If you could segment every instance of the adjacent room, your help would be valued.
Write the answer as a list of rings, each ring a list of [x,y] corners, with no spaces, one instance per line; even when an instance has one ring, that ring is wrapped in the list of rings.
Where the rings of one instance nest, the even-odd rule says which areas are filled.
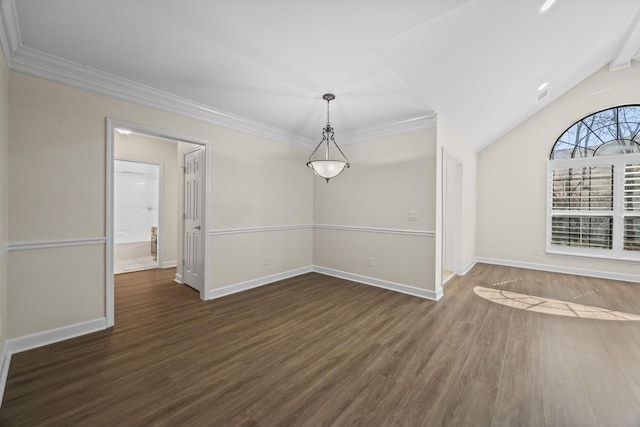
[[[51,0],[0,0],[0,425],[183,425],[276,426],[291,425],[638,426],[640,421],[640,6],[637,0],[584,1],[578,0],[453,0],[341,2],[246,1],[174,2]]]

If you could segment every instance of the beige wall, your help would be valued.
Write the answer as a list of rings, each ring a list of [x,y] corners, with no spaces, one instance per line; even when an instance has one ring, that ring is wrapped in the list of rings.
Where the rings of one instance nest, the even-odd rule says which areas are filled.
[[[104,237],[105,233],[106,117],[111,117],[209,141],[211,173],[208,223],[210,229],[262,227],[287,224],[311,224],[313,181],[305,165],[308,154],[306,150],[248,135],[206,123],[193,120],[15,72],[10,72],[9,98],[10,102],[9,180],[17,184],[9,188],[10,241],[14,242],[47,241]],[[79,248],[56,247],[51,249],[11,252],[9,259],[9,336],[14,337],[104,317],[105,269],[104,247],[99,245]],[[216,254],[235,245],[210,236],[212,275],[212,289],[248,279],[246,270],[259,274],[258,269],[264,266],[263,259],[255,260],[236,250],[225,252],[227,264],[215,259]],[[264,250],[276,258],[295,260],[288,264],[271,264],[273,273],[280,273],[279,269],[303,268],[312,265],[310,250],[300,255],[298,248],[291,245],[277,246],[275,242]],[[252,247],[265,244],[264,232],[229,236]],[[311,231],[300,246],[312,247]],[[39,271],[48,269],[49,279],[45,281]],[[234,265],[245,265],[245,269],[234,269]],[[80,261],[72,262],[77,255]]]
[[[597,72],[554,102],[527,120],[479,154],[478,183],[478,256],[496,260],[504,260],[537,265],[556,266],[613,273],[638,275],[638,263],[622,262],[545,254],[547,183],[547,163],[550,151],[557,138],[576,121],[596,111],[623,104],[638,103],[640,99],[640,66],[635,61],[633,67],[613,72],[606,67]],[[536,255],[535,250],[540,248],[540,255]]]
[[[6,251],[8,247],[8,175],[8,150],[9,132],[8,128],[9,100],[9,70],[2,50],[0,48],[0,349],[2,349],[7,336],[7,255]]]
[[[210,211],[211,227],[214,231],[243,229],[257,227],[309,225],[313,223],[313,177],[305,165],[309,154],[307,150],[296,149],[283,144],[266,144],[248,135],[237,134],[233,144],[219,145],[210,165],[215,175],[211,183],[212,202]],[[263,231],[252,233],[216,235],[211,237],[211,268],[214,272],[213,288],[218,288],[259,277],[311,266],[313,262],[311,252],[313,235],[311,229],[297,230]],[[263,259],[268,256],[271,261],[266,266]]]
[[[163,263],[175,263],[177,259],[177,245],[178,229],[181,224],[178,223],[178,187],[182,181],[179,175],[178,152],[178,142],[137,134],[121,135],[116,132],[115,138],[114,155],[115,159],[130,160],[156,164],[160,165],[162,180],[161,186],[162,194],[162,220],[159,238],[161,249],[159,261]]]
[[[314,223],[326,225],[421,231],[434,231],[436,222],[434,205],[436,178],[436,130],[432,128],[397,135],[372,141],[347,145],[341,148],[352,161],[352,167],[328,183],[318,177],[314,177]],[[319,228],[314,230],[314,265],[434,291],[434,237]],[[408,221],[409,210],[418,211],[418,221]],[[368,257],[373,257],[373,267],[368,265]]]

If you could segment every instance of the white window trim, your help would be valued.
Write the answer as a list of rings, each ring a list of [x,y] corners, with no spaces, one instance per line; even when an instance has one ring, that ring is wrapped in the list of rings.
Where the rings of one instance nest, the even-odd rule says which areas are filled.
[[[624,177],[624,165],[631,163],[640,163],[640,154],[628,154],[618,156],[560,159],[549,160],[547,170],[547,208],[546,223],[547,227],[546,238],[546,254],[554,254],[637,262],[640,261],[640,251],[623,251],[624,225],[625,214],[623,202],[624,188],[622,184]],[[553,190],[552,186],[554,169],[563,168],[576,168],[598,166],[608,167],[614,165],[614,181],[613,212],[609,211],[555,211],[556,216],[581,216],[613,216],[613,237],[612,249],[585,248],[556,245],[551,245],[552,221],[553,212],[552,205]]]

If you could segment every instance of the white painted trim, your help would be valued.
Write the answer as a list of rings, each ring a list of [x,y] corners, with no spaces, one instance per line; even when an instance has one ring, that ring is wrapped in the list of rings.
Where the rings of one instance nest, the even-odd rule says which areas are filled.
[[[19,251],[39,249],[61,248],[65,247],[84,246],[103,245],[107,242],[105,237],[96,237],[94,238],[80,238],[76,239],[54,240],[23,242],[13,242],[9,243],[8,250],[11,251]]]
[[[464,267],[460,275],[463,276],[467,274],[477,263],[478,262],[477,259],[473,259]]]
[[[8,351],[12,354],[18,353],[84,335],[103,330],[107,328],[107,322],[105,317],[82,322],[52,329],[11,339],[8,340]]]
[[[0,45],[2,48],[7,64],[11,67],[11,62],[12,52],[18,49],[21,45],[17,16],[14,0],[5,0],[0,2]]]
[[[317,142],[314,138],[298,135],[288,131],[237,115],[212,108],[204,104],[107,73],[27,47],[22,45],[14,0],[2,0],[0,4],[0,45],[4,52],[7,63],[12,70],[130,102],[142,105],[197,120],[232,129],[267,139],[285,143],[310,150],[314,148]],[[347,144],[435,126],[435,114],[426,114],[402,119],[365,128],[340,136],[340,144]]]
[[[380,233],[402,235],[424,236],[435,237],[435,231],[421,230],[393,229],[388,228],[366,227],[334,225],[324,224],[314,224],[313,228],[320,229],[325,229],[345,231],[351,231],[375,233]]]
[[[422,298],[437,301],[443,297],[442,288],[437,291],[432,291],[404,284],[388,281],[381,279],[370,277],[319,266],[314,266],[313,271],[319,273],[352,281],[382,288]]]
[[[630,67],[631,65],[631,61],[637,53],[640,48],[640,10],[638,10],[632,20],[632,24],[629,29],[622,44],[617,53],[610,61],[610,71],[614,71]]]
[[[212,236],[232,234],[238,234],[259,232],[280,231],[290,230],[305,229],[311,228],[314,226],[311,224],[301,224],[299,225],[289,225],[275,226],[253,227],[244,228],[228,229],[215,229],[209,231],[209,235]]]
[[[610,272],[608,271],[594,270],[545,264],[533,263],[491,258],[479,257],[475,260],[479,263],[482,263],[522,268],[536,270],[567,274],[605,279],[625,281],[629,282],[640,283],[640,275],[632,274]]]
[[[380,233],[402,235],[425,236],[435,237],[435,232],[427,230],[418,230],[396,229],[373,227],[363,227],[323,224],[301,224],[297,225],[287,225],[273,226],[253,227],[230,229],[224,229],[210,230],[208,235],[212,236],[261,232],[294,230],[311,228],[320,229],[326,229],[344,231],[354,231],[361,232]]]
[[[8,252],[9,250],[9,246],[5,244],[6,245],[1,246],[0,249],[0,259],[4,258]]]
[[[168,261],[162,262],[161,268],[164,268],[162,269],[177,267],[177,261],[175,260],[171,261]]]
[[[4,17],[5,13],[2,11],[0,14],[0,49],[5,59],[7,66],[10,67],[10,47],[7,35],[7,26],[4,22],[5,18]],[[0,7],[5,8],[6,6],[5,4],[10,2],[0,2]]]
[[[26,47],[22,46],[11,53],[11,69],[20,72],[59,83],[156,109],[250,134],[267,139],[309,149],[315,143],[310,138],[299,135],[256,121],[210,107],[204,104],[98,70],[88,67]]]
[[[176,282],[180,284],[182,284],[183,283],[182,276],[181,274],[177,273],[176,274],[174,280]]]
[[[11,357],[11,353],[9,350],[9,343],[5,340],[2,344],[2,348],[0,352],[0,406],[3,399],[4,392],[6,387],[6,382],[7,382],[10,363]]]
[[[114,150],[115,142],[115,129],[116,125],[111,119],[106,118],[106,134],[105,195],[105,234],[106,238],[105,257],[105,311],[107,327],[113,327],[115,319],[114,268],[115,240],[114,205],[114,185],[115,154]]]
[[[209,290],[209,299],[215,299],[247,290],[269,284],[278,281],[315,271],[313,266],[308,266],[300,268],[262,277],[255,279],[226,286],[221,288],[213,289]]]
[[[205,164],[205,196],[203,220],[202,226],[206,231],[208,224],[208,201],[211,197],[211,152],[212,148],[209,140],[188,135],[169,131],[142,124],[106,117],[106,183],[105,200],[106,214],[105,229],[106,241],[105,260],[106,264],[105,285],[105,310],[108,327],[114,326],[115,316],[113,257],[114,234],[113,177],[114,160],[115,128],[124,128],[135,132],[173,141],[180,141],[204,146]],[[205,301],[208,297],[212,274],[209,263],[204,262],[204,285],[199,297]],[[208,260],[208,255],[211,251],[210,246],[210,239],[204,239],[204,259]]]

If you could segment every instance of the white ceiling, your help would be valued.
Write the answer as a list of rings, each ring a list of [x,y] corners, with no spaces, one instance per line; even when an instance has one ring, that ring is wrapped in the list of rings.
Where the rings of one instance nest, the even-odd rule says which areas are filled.
[[[202,111],[236,122],[236,128],[261,126],[284,139],[298,139],[306,147],[319,140],[326,113],[325,91],[337,94],[331,105],[331,120],[338,142],[431,124],[434,110],[457,128],[479,150],[607,63],[625,66],[640,48],[639,0],[559,0],[546,14],[539,11],[544,0],[326,0],[321,2],[306,0],[193,0],[171,1],[116,0],[102,1],[72,0],[2,0],[2,43],[11,68],[89,88],[97,82],[108,88],[126,87],[120,98],[136,93],[140,99],[162,98],[198,107]],[[549,80],[548,95],[538,102],[537,86]]]

